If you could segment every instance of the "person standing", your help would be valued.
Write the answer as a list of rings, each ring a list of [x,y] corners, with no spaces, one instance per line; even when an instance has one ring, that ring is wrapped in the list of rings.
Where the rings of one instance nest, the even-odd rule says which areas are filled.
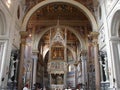
[[[27,83],[23,89],[24,90],[29,90],[28,85]]]

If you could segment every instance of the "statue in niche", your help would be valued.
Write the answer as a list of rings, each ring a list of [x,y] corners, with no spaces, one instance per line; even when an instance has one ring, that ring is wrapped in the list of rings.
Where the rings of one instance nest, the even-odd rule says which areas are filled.
[[[9,79],[13,81],[14,81],[15,77],[15,75],[16,69],[15,71],[16,65],[16,61],[15,63],[16,58],[17,58],[15,53],[12,53],[10,59],[10,64],[9,68],[10,66],[9,71]]]

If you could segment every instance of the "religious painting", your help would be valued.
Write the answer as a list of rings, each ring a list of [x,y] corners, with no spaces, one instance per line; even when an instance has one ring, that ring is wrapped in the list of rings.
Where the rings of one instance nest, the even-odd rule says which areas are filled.
[[[62,47],[54,47],[53,46],[51,55],[53,60],[63,60],[64,58],[64,48]]]

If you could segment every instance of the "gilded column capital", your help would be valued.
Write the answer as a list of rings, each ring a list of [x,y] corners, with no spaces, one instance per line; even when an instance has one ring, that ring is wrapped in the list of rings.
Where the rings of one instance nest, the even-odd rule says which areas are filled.
[[[87,50],[81,50],[81,54],[80,52],[81,56],[86,56],[87,52]]]
[[[90,33],[88,36],[88,42],[91,43],[92,41],[92,35]]]
[[[33,55],[35,55],[39,53],[39,51],[37,50],[32,50]]]
[[[37,50],[32,50],[32,55],[33,53],[32,57],[35,61],[36,60],[38,59],[38,55],[39,51]]]
[[[28,36],[28,32],[24,31],[20,31],[21,38],[26,38]]]
[[[25,44],[24,45],[26,44],[26,39],[28,36],[28,32],[24,31],[22,31],[20,32],[21,40],[21,44]]]
[[[97,45],[98,41],[98,37],[99,33],[97,32],[91,32],[90,34],[92,38],[92,43],[93,41],[94,45]]]

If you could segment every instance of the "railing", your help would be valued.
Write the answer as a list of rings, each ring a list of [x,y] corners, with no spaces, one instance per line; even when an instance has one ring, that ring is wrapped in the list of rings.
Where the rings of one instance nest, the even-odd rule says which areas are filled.
[[[63,90],[64,86],[65,85],[51,85],[51,89],[54,90]]]
[[[7,87],[4,87],[0,86],[0,90],[12,90]]]
[[[0,90],[17,90],[17,88],[13,87],[15,88],[6,87],[0,86]]]

